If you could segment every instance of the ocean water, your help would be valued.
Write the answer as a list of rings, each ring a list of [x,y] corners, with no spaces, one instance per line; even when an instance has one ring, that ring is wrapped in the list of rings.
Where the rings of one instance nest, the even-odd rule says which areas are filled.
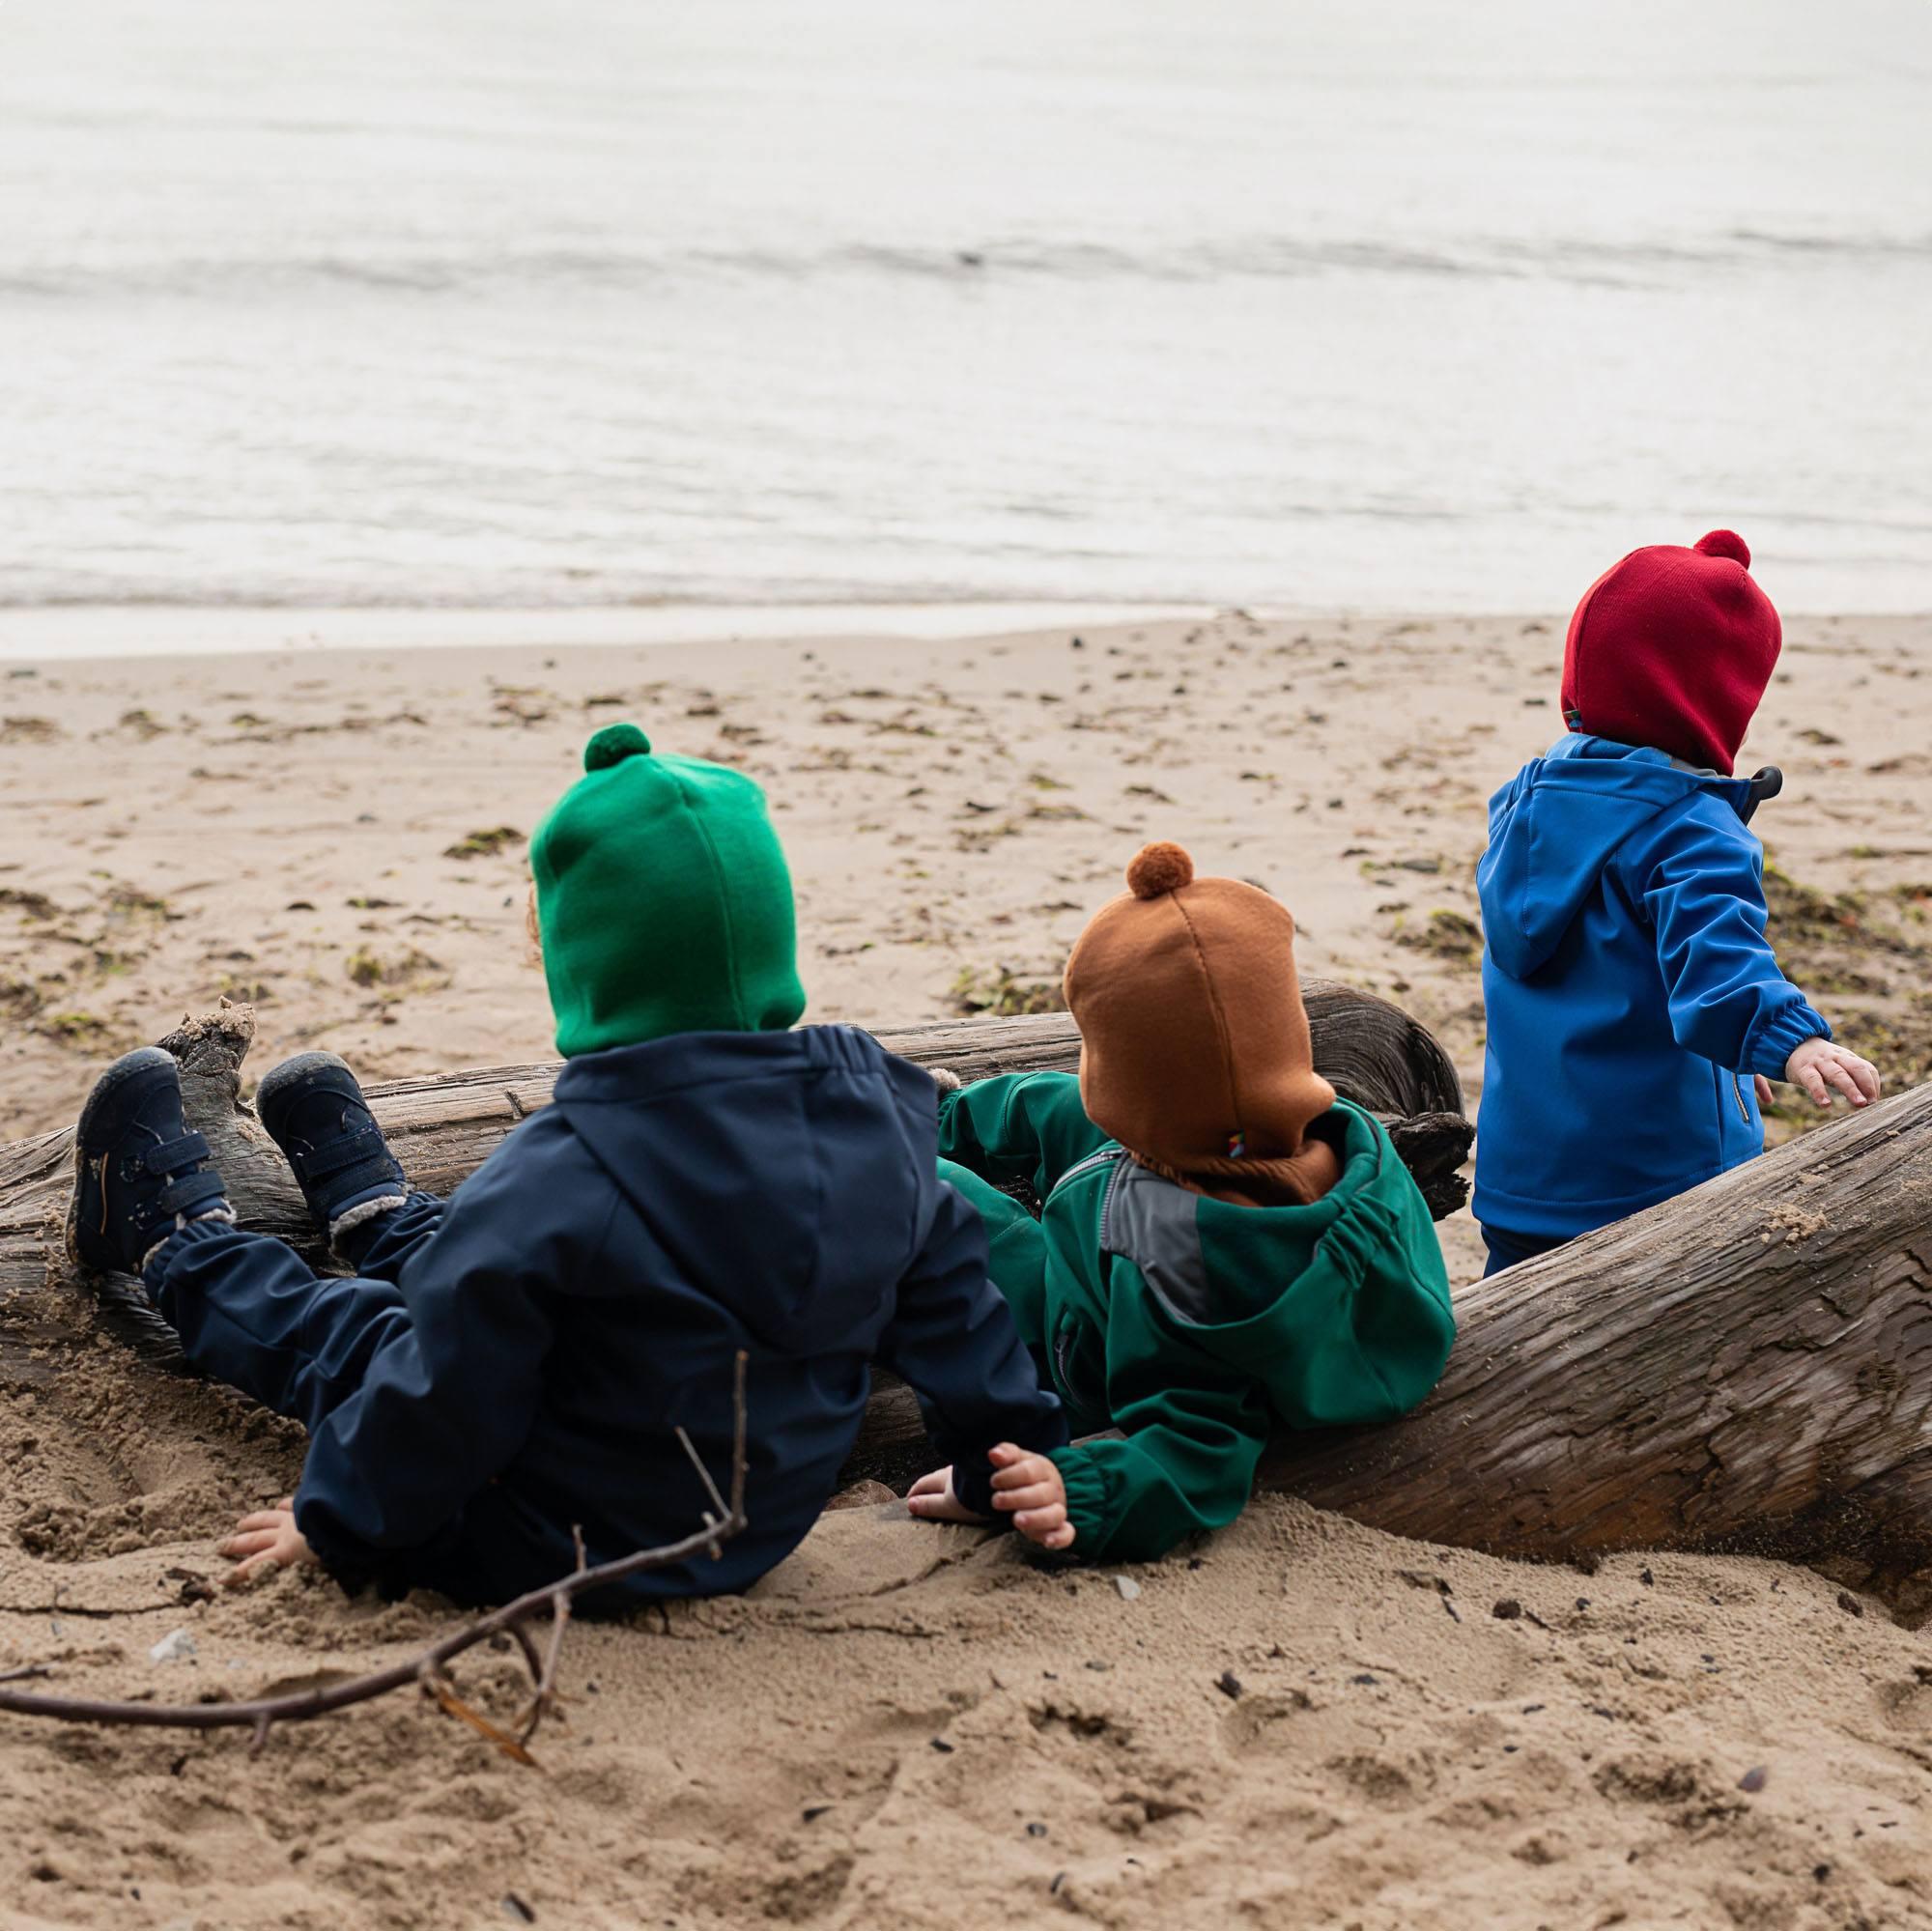
[[[1559,608],[1627,547],[1735,525],[1757,550],[1759,576],[1790,609],[1932,609],[1932,10],[1920,0],[1700,0],[1698,5],[1426,0],[348,0],[298,10],[223,0],[0,1],[0,602],[497,606],[996,600],[1437,610]]]

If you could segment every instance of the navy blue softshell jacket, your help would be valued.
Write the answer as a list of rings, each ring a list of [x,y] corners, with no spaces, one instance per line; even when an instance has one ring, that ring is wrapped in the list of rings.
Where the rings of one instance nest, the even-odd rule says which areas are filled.
[[[980,1217],[936,1177],[936,1102],[931,1078],[851,1028],[816,1027],[780,1034],[691,1034],[573,1059],[559,1075],[553,1105],[518,1127],[451,1199],[441,1226],[400,1274],[410,1328],[314,1434],[296,1507],[298,1525],[324,1562],[348,1580],[434,1581],[475,1600],[500,1600],[572,1570],[572,1524],[582,1524],[592,1562],[678,1539],[700,1526],[706,1495],[672,1432],[681,1423],[723,1490],[729,1480],[734,1353],[748,1349],[749,1528],[712,1559],[639,1576],[623,1586],[634,1597],[741,1590],[791,1551],[816,1519],[855,1440],[875,1358],[899,1372],[921,1397],[938,1462],[952,1462],[962,1500],[983,1511],[989,1503],[988,1447],[1004,1439],[1047,1451],[1066,1439],[1058,1401],[1042,1389],[988,1269]]]
[[[1661,753],[1576,733],[1528,765],[1491,800],[1491,843],[1477,872],[1485,933],[1486,1072],[1479,1116],[1474,1211],[1480,1221],[1519,1234],[1564,1237],[1596,1228],[1675,1195],[1761,1152],[1764,1133],[1749,1075],[1781,1078],[1791,1051],[1831,1029],[1782,973],[1767,941],[1762,845],[1747,825],[1754,805],[1750,781],[1685,769]]]

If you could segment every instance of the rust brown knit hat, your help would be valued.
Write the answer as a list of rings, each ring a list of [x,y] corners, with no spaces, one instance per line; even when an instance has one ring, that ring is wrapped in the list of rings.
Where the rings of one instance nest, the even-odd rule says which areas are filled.
[[[1306,1139],[1308,1125],[1334,1104],[1334,1090],[1316,1071],[1293,955],[1294,923],[1288,910],[1262,889],[1228,877],[1196,878],[1189,854],[1174,843],[1145,846],[1126,868],[1128,890],[1095,914],[1073,950],[1065,974],[1065,999],[1082,1034],[1081,1093],[1088,1116],[1145,1165],[1206,1191],[1260,1201],[1320,1198],[1339,1175],[1337,1157],[1325,1142]]]

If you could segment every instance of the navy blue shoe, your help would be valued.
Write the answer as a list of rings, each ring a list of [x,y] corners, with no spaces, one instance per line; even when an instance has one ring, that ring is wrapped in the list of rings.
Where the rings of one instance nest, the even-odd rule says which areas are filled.
[[[75,1135],[76,1187],[66,1229],[70,1253],[81,1267],[98,1272],[138,1273],[147,1253],[185,1221],[229,1210],[223,1181],[212,1165],[207,1139],[185,1127],[178,1061],[161,1047],[147,1047],[118,1059],[97,1082],[83,1109]]]
[[[254,1101],[262,1124],[287,1158],[316,1224],[333,1238],[347,1218],[351,1225],[405,1199],[409,1183],[385,1142],[349,1065],[336,1055],[318,1051],[299,1055],[274,1067],[260,1082]]]

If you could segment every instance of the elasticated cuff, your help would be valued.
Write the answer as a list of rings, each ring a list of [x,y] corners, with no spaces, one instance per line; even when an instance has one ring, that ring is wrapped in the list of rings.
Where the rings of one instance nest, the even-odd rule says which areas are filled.
[[[1070,1552],[1091,1560],[1101,1559],[1114,1526],[1112,1488],[1108,1473],[1095,1458],[1076,1445],[1052,1451],[1051,1458],[1060,1471],[1065,1489],[1068,1519],[1076,1533]]]
[[[994,1470],[988,1454],[980,1453],[958,1458],[952,1465],[952,1481],[955,1499],[964,1507],[994,1521],[999,1526],[1010,1526],[1011,1515],[993,1509],[991,1486]]]
[[[177,1221],[177,1227],[147,1250],[141,1261],[140,1275],[151,1298],[158,1289],[175,1255],[195,1241],[223,1235],[233,1230],[238,1222],[235,1208],[224,1201],[193,1219]]]
[[[1817,1036],[1829,1040],[1833,1036],[1829,1023],[1801,998],[1781,1008],[1747,1041],[1744,1069],[1776,1080],[1782,1080],[1790,1055],[1806,1040]]]

